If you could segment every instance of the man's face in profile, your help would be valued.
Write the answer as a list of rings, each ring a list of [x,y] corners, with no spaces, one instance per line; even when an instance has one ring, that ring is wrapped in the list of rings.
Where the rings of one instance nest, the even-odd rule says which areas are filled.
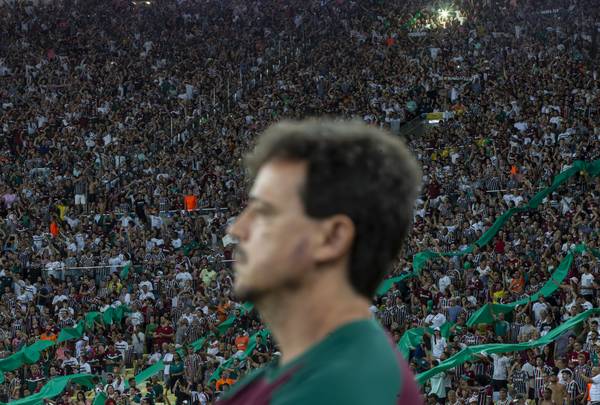
[[[272,292],[296,289],[315,267],[313,252],[318,233],[318,222],[306,216],[300,194],[306,174],[306,164],[301,162],[276,160],[264,164],[258,172],[251,190],[248,205],[229,229],[229,233],[239,240],[235,258],[235,278],[234,289],[238,297],[243,300],[254,300]]]

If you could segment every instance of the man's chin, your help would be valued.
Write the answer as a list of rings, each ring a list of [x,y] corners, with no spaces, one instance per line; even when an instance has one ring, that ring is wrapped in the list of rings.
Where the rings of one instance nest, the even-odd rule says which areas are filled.
[[[239,300],[245,302],[247,301],[255,303],[258,300],[264,295],[263,292],[256,288],[253,288],[249,286],[245,286],[240,284],[236,282],[234,286],[234,293]]]

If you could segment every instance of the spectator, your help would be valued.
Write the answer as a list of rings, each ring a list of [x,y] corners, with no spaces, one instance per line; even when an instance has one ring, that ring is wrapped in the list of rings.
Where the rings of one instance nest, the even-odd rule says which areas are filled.
[[[242,307],[231,294],[233,241],[224,240],[225,229],[245,204],[242,158],[260,132],[275,119],[334,114],[393,129],[405,138],[424,169],[423,192],[416,205],[413,230],[390,275],[399,276],[412,270],[412,256],[419,251],[455,251],[475,242],[507,209],[524,204],[577,160],[592,161],[599,158],[598,57],[596,32],[599,9],[594,0],[453,2],[460,15],[444,20],[424,2],[366,2],[289,1],[284,8],[278,1],[180,1],[175,4],[51,0],[37,5],[14,1],[1,3],[0,116],[0,333],[3,358],[38,339],[56,341],[60,329],[74,325],[87,313],[126,304],[134,310],[124,322],[87,329],[88,343],[66,342],[48,350],[46,367],[36,371],[26,366],[7,374],[0,388],[5,403],[24,396],[29,381],[78,370],[82,353],[95,375],[124,369],[126,343],[147,366],[163,358],[162,343],[186,344],[206,335]],[[399,339],[408,328],[455,322],[442,353],[425,342],[409,353],[418,373],[469,345],[531,341],[587,308],[598,308],[596,286],[600,265],[592,255],[574,255],[567,279],[554,294],[496,318],[494,323],[471,331],[463,325],[485,302],[510,303],[537,293],[572,247],[580,243],[598,249],[600,181],[580,172],[552,192],[537,209],[515,213],[491,242],[466,255],[429,260],[417,276],[399,283],[374,301],[380,321]],[[235,322],[231,333],[210,338],[218,343],[187,354],[182,361],[198,372],[185,377],[207,398],[213,399],[211,376],[221,360],[248,347],[249,337],[261,329],[255,311]],[[562,380],[562,356],[573,359],[575,367],[598,361],[593,337],[598,325],[587,324],[557,339],[548,355],[541,347],[534,352]],[[492,378],[495,369],[480,359],[473,365],[458,367],[445,375],[446,401],[466,401],[478,390],[473,369]],[[523,402],[534,385],[533,366],[526,355],[510,376],[507,397]],[[259,338],[240,375],[271,360],[278,347]],[[419,113],[446,112],[447,118],[433,125],[419,123]],[[112,391],[106,404],[126,401]],[[528,390],[517,389],[525,372]],[[119,274],[129,264],[127,278]]]

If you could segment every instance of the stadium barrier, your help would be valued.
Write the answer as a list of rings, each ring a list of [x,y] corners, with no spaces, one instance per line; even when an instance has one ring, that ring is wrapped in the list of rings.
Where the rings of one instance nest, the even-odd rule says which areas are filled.
[[[120,265],[110,265],[88,266],[69,267],[65,266],[59,266],[55,268],[43,269],[42,274],[46,281],[49,276],[53,276],[63,282],[67,277],[73,278],[79,276],[86,275],[92,278],[98,282],[107,280],[110,274],[114,273],[127,266],[125,263]]]

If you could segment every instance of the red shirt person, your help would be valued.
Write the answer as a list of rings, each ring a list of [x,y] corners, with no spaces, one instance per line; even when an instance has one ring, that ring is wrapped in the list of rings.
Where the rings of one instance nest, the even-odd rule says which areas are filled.
[[[154,337],[154,345],[158,345],[158,347],[162,347],[162,343],[171,343],[173,342],[175,330],[173,328],[166,319],[163,318],[159,327],[155,330]]]

